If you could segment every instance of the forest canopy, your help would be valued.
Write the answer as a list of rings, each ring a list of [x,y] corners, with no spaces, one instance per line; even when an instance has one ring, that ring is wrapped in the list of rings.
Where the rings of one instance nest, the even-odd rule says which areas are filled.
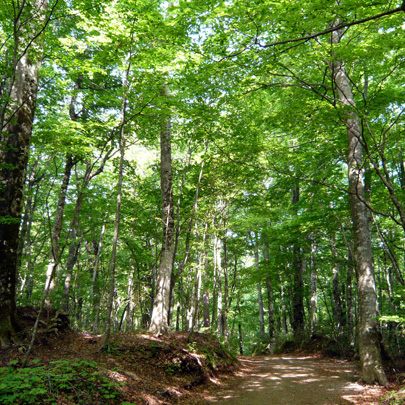
[[[392,357],[403,355],[405,268],[404,63],[405,2],[398,1],[320,0],[302,1],[178,0],[173,2],[141,0],[93,2],[85,0],[4,1],[0,6],[0,345],[18,344],[20,329],[16,306],[31,306],[67,314],[74,329],[104,334],[103,346],[108,346],[111,332],[147,329],[157,335],[172,330],[213,332],[242,354],[274,348],[289,340],[302,344],[312,336],[322,335],[334,339],[339,351],[359,351],[364,381],[387,384],[380,353],[387,351]]]

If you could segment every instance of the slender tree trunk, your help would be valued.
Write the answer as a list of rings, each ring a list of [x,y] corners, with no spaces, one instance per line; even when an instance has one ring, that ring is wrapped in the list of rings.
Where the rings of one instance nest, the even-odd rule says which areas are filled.
[[[173,269],[171,280],[170,293],[170,303],[168,320],[170,326],[172,314],[172,307],[174,303],[174,288],[177,281],[184,271],[188,262],[190,255],[192,244],[190,243],[191,239],[192,231],[193,224],[196,222],[198,210],[198,201],[201,181],[203,173],[204,162],[202,162],[198,180],[196,188],[195,199],[193,205],[193,216],[189,219],[185,243],[185,251],[184,258],[180,262],[178,271],[175,273]],[[180,217],[177,218],[176,233],[175,248],[173,260],[174,265],[177,249],[178,243],[178,237],[180,233]],[[185,175],[184,175],[181,188],[182,190],[185,180]],[[179,206],[177,209],[177,215],[181,214],[180,213]],[[180,204],[180,195],[178,199],[178,204]],[[190,159],[191,157],[191,151],[190,153]]]
[[[196,298],[195,311],[193,317],[193,329],[199,331],[200,327],[200,303],[201,299],[202,283],[202,263],[198,264],[196,279],[197,285],[197,293]]]
[[[104,236],[106,227],[106,223],[103,223],[100,233],[100,237],[96,247],[95,248],[95,258],[94,262],[92,278],[91,297],[92,310],[93,316],[92,315],[93,320],[92,329],[94,333],[98,333],[100,329],[100,318],[99,320],[101,298],[99,280],[100,258],[101,257],[103,241]]]
[[[62,298],[61,305],[63,311],[67,313],[69,312],[69,298],[72,278],[73,276],[73,270],[77,260],[77,257],[80,246],[80,242],[78,241],[79,225],[79,220],[84,196],[82,191],[81,191],[76,201],[75,208],[72,220],[70,226],[71,231],[70,238],[70,243],[66,265],[66,273],[63,288]],[[85,187],[88,183],[86,182]]]
[[[17,265],[17,272],[21,272],[21,267],[22,257],[25,249],[25,255],[29,261],[30,253],[26,250],[31,250],[31,230],[36,204],[39,186],[37,185],[35,194],[34,191],[34,185],[40,181],[43,176],[38,176],[37,168],[40,157],[40,155],[38,155],[30,170],[29,174],[27,176],[26,198],[23,219],[21,224],[20,233],[18,244]]]
[[[176,219],[174,230],[174,237],[173,260],[173,268],[170,285],[169,311],[168,312],[168,325],[171,326],[175,300],[174,294],[174,290],[176,282],[183,270],[184,270],[183,263],[186,264],[188,259],[188,255],[187,248],[189,248],[189,244],[191,229],[192,220],[190,220],[190,224],[186,239],[186,255],[185,259],[181,261],[179,270],[175,274],[174,268],[174,264],[176,261],[176,257],[178,249],[178,245],[181,229],[181,214],[180,210],[182,198],[182,194],[188,170],[190,166],[192,154],[192,150],[193,149],[189,148],[189,152],[187,164],[184,170],[182,180],[178,192],[177,204],[176,211],[175,215]],[[187,316],[189,319],[189,314]]]
[[[346,289],[347,311],[347,319],[348,335],[348,339],[350,346],[354,346],[355,343],[354,338],[354,326],[353,303],[353,289],[352,285],[353,267],[353,262],[352,258],[351,249],[348,249],[348,259],[346,285],[347,285]]]
[[[304,295],[304,291],[303,276],[305,264],[301,257],[300,247],[295,247],[294,252],[295,257],[293,267],[294,265],[294,285],[292,303],[292,321],[291,326],[294,334],[294,338],[297,342],[302,343],[305,336],[305,313],[303,297]]]
[[[32,226],[37,203],[39,186],[39,181],[43,176],[37,177],[36,168],[39,157],[35,163],[28,180],[28,193],[25,206],[24,217],[21,227],[17,260],[17,271],[23,280],[20,287],[20,297],[22,297],[25,289],[27,299],[30,298],[32,294],[35,257],[33,255],[32,232]],[[23,254],[25,257],[25,269],[22,268],[22,260]],[[40,249],[36,254],[40,256]],[[35,192],[34,189],[34,185],[36,184]],[[21,274],[25,274],[22,277]]]
[[[71,170],[74,164],[72,156],[68,155],[65,161],[65,165],[64,174],[61,187],[59,194],[58,203],[53,227],[51,235],[51,247],[50,256],[47,268],[45,287],[47,298],[45,302],[45,308],[48,309],[52,307],[52,297],[55,286],[55,278],[56,268],[59,262],[60,239],[63,225],[63,219],[66,197],[68,186],[70,180]]]
[[[301,256],[301,249],[298,243],[295,243],[294,248],[294,257],[293,266],[294,272],[293,276],[294,280],[294,284],[292,296],[292,320],[291,325],[294,335],[294,339],[301,344],[305,335],[305,318],[304,295],[303,273],[304,269],[304,262]],[[296,211],[295,205],[298,204],[300,197],[300,189],[298,184],[292,189],[292,200],[293,210]]]
[[[112,249],[109,270],[109,290],[106,315],[105,328],[103,339],[100,350],[104,350],[109,348],[112,325],[112,318],[115,290],[115,279],[116,259],[121,220],[122,187],[123,183],[124,160],[125,154],[125,128],[127,104],[128,78],[128,74],[130,67],[130,63],[129,61],[123,73],[123,96],[121,120],[119,136],[119,147],[120,155],[118,173],[116,208],[114,226],[114,232],[112,244]],[[127,60],[130,60],[130,53]]]
[[[123,176],[123,171],[125,148],[124,130],[126,111],[126,98],[124,101],[119,142],[120,155],[119,168],[119,174],[117,192],[116,209],[114,227],[114,232],[112,244],[112,250],[109,271],[109,293],[108,297],[104,335],[100,350],[109,348],[110,339],[113,307],[115,288],[115,279],[116,257],[120,227],[121,209],[122,190]]]
[[[266,272],[267,274],[266,279],[266,283],[268,303],[268,315],[269,335],[270,347],[274,347],[273,346],[275,339],[275,310],[273,290],[273,283],[272,278],[270,274],[269,261],[269,247],[268,242],[265,242],[263,246],[263,256],[266,268]]]
[[[210,328],[210,305],[209,290],[205,285],[203,295],[203,328]],[[204,253],[204,257],[203,261],[204,265],[204,272],[206,279],[210,279],[208,267],[209,264],[207,242],[211,239],[207,233],[208,228],[208,224],[206,221],[202,249]],[[207,281],[203,284],[206,285]]]
[[[217,334],[219,336],[224,336],[223,322],[222,318],[223,314],[223,298],[222,279],[223,275],[222,274],[221,247],[221,242],[220,238],[216,234],[214,245],[214,251],[215,267],[217,291],[217,312],[216,316]]]
[[[196,288],[196,277],[195,279],[191,281],[192,286],[192,290],[187,311],[187,330],[191,332],[192,330],[193,332],[194,324],[194,315],[196,308],[196,297],[197,293]]]
[[[266,282],[267,293],[268,303],[268,308],[269,316],[268,314],[269,332],[269,339],[271,344],[274,343],[275,333],[275,316],[274,299],[273,290],[272,279],[269,277],[267,277]]]
[[[61,306],[63,311],[68,313],[69,309],[69,297],[74,266],[75,266],[77,260],[77,256],[80,246],[80,241],[78,241],[79,225],[80,216],[83,202],[85,196],[85,192],[91,180],[103,171],[106,163],[111,156],[113,150],[112,146],[104,155],[101,162],[96,170],[93,171],[95,165],[90,162],[86,162],[86,169],[80,188],[76,202],[72,220],[70,224],[71,233],[70,234],[70,243],[66,267],[66,272],[63,289]]]
[[[202,281],[203,271],[206,261],[206,253],[204,247],[207,239],[206,228],[205,229],[204,234],[202,239],[202,243],[203,249],[201,249],[201,253],[198,254],[198,261],[196,275],[196,286],[195,307],[193,315],[193,330],[200,331],[200,314],[202,290]],[[199,233],[197,227],[197,223],[195,226],[196,230],[195,234],[197,241],[199,238]],[[197,214],[197,211],[194,213]]]
[[[145,328],[149,327],[151,315],[153,311],[154,302],[156,293],[156,285],[157,269],[158,257],[159,259],[158,245],[157,240],[158,242],[158,227],[156,223],[155,234],[155,243],[153,247],[152,246],[152,251],[154,251],[154,255],[155,259],[153,265],[151,269],[151,289],[150,298],[149,315],[148,313],[149,319],[148,324]],[[169,304],[170,306],[170,301]]]
[[[133,321],[135,305],[134,288],[134,281],[135,277],[134,270],[130,272],[129,276],[127,292],[128,296],[128,306],[126,322],[125,329],[127,331],[131,331],[133,328]]]
[[[391,262],[396,275],[396,278],[399,283],[404,286],[405,282],[402,275],[400,267],[396,258],[388,243],[381,230],[373,214],[371,214],[374,223],[381,241],[385,247],[385,250]]]
[[[210,307],[209,291],[207,290],[205,290],[203,296],[203,324],[204,328],[209,328],[210,326],[210,316],[209,305]]]
[[[316,333],[318,323],[317,304],[317,271],[315,259],[316,249],[314,242],[311,246],[311,286],[310,307],[311,329],[311,336],[314,336]]]
[[[382,364],[380,343],[381,339],[376,318],[378,314],[373,255],[371,245],[371,235],[368,209],[364,203],[365,199],[364,180],[362,136],[358,117],[353,111],[356,107],[351,88],[350,82],[343,62],[334,60],[330,65],[334,82],[336,86],[339,102],[346,108],[341,119],[347,128],[348,148],[348,161],[349,195],[354,237],[354,261],[356,266],[358,282],[359,310],[358,328],[360,359],[362,367],[362,377],[365,382],[370,384],[376,381],[383,385],[387,385],[387,379]],[[340,42],[341,35],[340,31],[333,31],[332,36],[332,45]]]
[[[285,299],[285,291],[284,287],[283,278],[281,273],[279,270],[280,288],[281,307],[280,310],[280,317],[282,318],[282,322],[283,332],[285,336],[288,332],[287,315]]]
[[[242,326],[240,322],[238,324],[239,345],[239,349],[240,355],[242,355],[244,354],[243,337],[242,330]]]
[[[228,330],[228,320],[229,298],[229,285],[228,268],[228,264],[227,247],[226,238],[224,238],[223,243],[223,265],[224,285],[223,304],[222,319],[221,317],[223,334],[224,336],[227,341],[229,331]]]
[[[397,325],[393,322],[388,322],[388,329],[389,335],[388,340],[390,347],[396,347],[396,355],[401,357],[402,353],[401,346],[399,338],[397,331]],[[384,269],[385,277],[387,285],[388,298],[389,300],[390,310],[393,314],[396,311],[392,287],[392,273],[391,275],[392,267],[388,268],[385,264]]]
[[[336,329],[337,338],[341,331],[341,330],[344,325],[343,316],[343,312],[341,299],[340,288],[340,283],[339,272],[340,268],[338,262],[337,252],[334,234],[331,238],[331,245],[332,255],[334,262],[332,273],[333,297],[333,306],[332,306]]]
[[[264,317],[264,309],[262,291],[261,284],[259,281],[256,286],[257,290],[258,297],[259,313],[259,328],[260,338],[263,339],[265,334]],[[253,243],[254,243],[255,268],[257,273],[259,272],[259,258],[258,237],[257,232],[255,232]]]
[[[160,265],[157,274],[157,285],[149,331],[155,334],[166,333],[169,329],[168,320],[168,316],[170,301],[170,283],[172,275],[173,267],[174,231],[173,204],[172,177],[171,138],[171,120],[169,115],[164,118],[165,121],[161,133],[160,145],[161,149],[161,187],[162,209],[163,235]],[[162,94],[168,99],[169,93],[166,86]]]

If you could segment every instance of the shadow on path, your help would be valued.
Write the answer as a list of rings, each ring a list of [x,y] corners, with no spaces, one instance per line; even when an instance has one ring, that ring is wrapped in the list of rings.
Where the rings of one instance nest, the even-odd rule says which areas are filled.
[[[313,404],[322,405],[359,404],[378,404],[377,397],[383,394],[381,388],[361,385],[357,382],[360,377],[354,365],[343,360],[319,359],[313,357],[281,355],[260,357],[241,357],[242,366],[237,379],[230,387],[225,387],[223,391],[214,397],[209,398],[210,403],[225,404],[262,405],[266,404],[275,405],[291,404],[302,405],[308,405]]]

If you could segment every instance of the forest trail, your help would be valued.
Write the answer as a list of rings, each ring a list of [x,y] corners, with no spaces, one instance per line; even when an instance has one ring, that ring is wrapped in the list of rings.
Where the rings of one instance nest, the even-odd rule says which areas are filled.
[[[376,404],[382,404],[378,400],[387,391],[383,388],[362,385],[358,383],[360,377],[358,371],[353,363],[342,360],[319,358],[313,356],[285,355],[271,355],[273,356],[245,357],[240,358],[242,365],[237,377],[233,380],[219,393],[209,398],[210,402],[218,404],[247,405],[284,405],[288,404],[305,405]]]

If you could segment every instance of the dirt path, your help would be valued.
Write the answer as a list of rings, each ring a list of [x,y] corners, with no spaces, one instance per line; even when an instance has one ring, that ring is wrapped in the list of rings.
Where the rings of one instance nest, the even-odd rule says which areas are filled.
[[[373,404],[380,404],[378,400],[385,392],[384,388],[365,386],[358,383],[359,375],[353,363],[340,360],[324,359],[319,359],[315,357],[288,355],[275,355],[262,357],[241,357],[242,367],[237,377],[233,380],[219,393],[209,398],[210,402],[220,404],[236,405],[240,404],[247,405],[283,405],[287,404],[302,405],[308,405]]]

